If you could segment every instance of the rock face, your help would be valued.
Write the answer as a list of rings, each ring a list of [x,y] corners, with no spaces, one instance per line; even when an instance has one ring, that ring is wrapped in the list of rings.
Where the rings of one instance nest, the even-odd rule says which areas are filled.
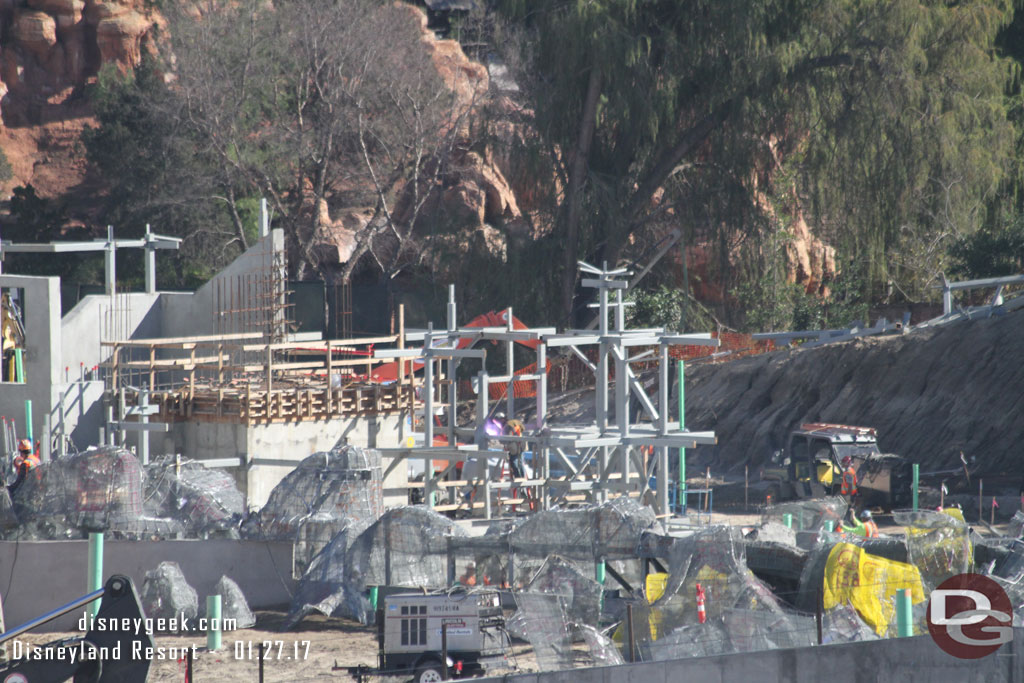
[[[80,95],[82,87],[106,64],[114,64],[125,70],[138,65],[145,50],[152,49],[154,28],[164,21],[144,0],[0,0],[0,145],[14,170],[14,177],[0,190],[31,182],[43,195],[55,195],[82,181],[85,168],[73,140],[90,121],[88,104]]]
[[[13,30],[3,33],[5,39],[0,46],[4,68],[0,76],[9,93],[4,103],[5,114],[21,100],[37,100],[49,94],[81,86],[105,64],[114,63],[124,69],[138,65],[145,45],[157,21],[142,0],[119,0],[115,2],[98,2],[94,0],[31,0],[27,3],[0,2],[0,24],[13,26]],[[21,125],[39,123],[28,119],[17,123]]]
[[[927,471],[960,467],[959,452],[976,457],[983,472],[1019,472],[1021,442],[1024,438],[1024,423],[1015,407],[1024,403],[1024,366],[1018,361],[1024,353],[1024,313],[1018,311],[1002,316],[912,331],[904,336],[870,338],[807,349],[786,349],[721,364],[695,365],[687,369],[687,426],[694,430],[716,430],[718,446],[699,448],[696,456],[717,462],[717,466],[741,472],[745,463],[756,469],[776,448],[783,448],[789,431],[800,422],[829,422],[876,427],[881,450],[907,456]]]

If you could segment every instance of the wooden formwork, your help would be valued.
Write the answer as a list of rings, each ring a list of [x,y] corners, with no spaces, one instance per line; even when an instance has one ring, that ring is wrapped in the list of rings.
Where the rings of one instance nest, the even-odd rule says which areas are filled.
[[[338,417],[388,414],[411,410],[417,405],[416,388],[421,383],[409,369],[407,361],[398,365],[397,380],[385,383],[374,381],[373,374],[386,361],[373,358],[373,348],[378,345],[402,345],[401,335],[359,339],[274,343],[258,341],[254,335],[236,334],[215,336],[104,342],[111,350],[110,360],[104,366],[108,399],[125,407],[138,406],[144,386],[151,409],[150,419],[158,422],[199,421],[259,424],[264,423],[325,420]],[[449,382],[435,374],[438,390]]]

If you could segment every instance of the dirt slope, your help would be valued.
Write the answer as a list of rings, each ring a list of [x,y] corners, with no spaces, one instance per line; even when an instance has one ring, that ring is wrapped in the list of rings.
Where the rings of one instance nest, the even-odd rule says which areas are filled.
[[[762,464],[774,449],[783,447],[789,430],[802,421],[826,421],[877,427],[881,449],[921,462],[923,471],[958,466],[960,450],[977,458],[979,471],[987,473],[1024,471],[1024,312],[995,318],[956,323],[894,337],[864,339],[810,349],[790,349],[716,365],[693,365],[687,372],[686,400],[688,428],[695,430],[716,430],[720,444],[697,454],[702,462],[712,461],[733,471]]]

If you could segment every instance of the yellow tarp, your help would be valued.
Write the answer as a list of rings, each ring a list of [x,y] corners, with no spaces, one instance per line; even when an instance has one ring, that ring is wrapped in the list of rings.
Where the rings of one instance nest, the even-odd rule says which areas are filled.
[[[889,560],[869,554],[859,547],[848,543],[839,543],[830,552],[825,569],[823,591],[823,607],[827,610],[839,605],[848,603],[854,607],[864,621],[880,635],[884,635],[894,617],[894,597],[898,589],[910,589],[912,603],[917,604],[926,601],[919,570],[913,565]]]
[[[647,575],[645,582],[645,592],[648,603],[651,604],[663,596],[668,582],[669,575],[666,573],[652,573]],[[659,633],[662,616],[660,609],[652,608],[649,614],[649,626],[652,640],[657,640]]]

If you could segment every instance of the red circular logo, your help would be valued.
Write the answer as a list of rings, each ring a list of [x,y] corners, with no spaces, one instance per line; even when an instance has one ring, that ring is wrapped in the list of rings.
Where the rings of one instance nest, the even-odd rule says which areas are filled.
[[[983,575],[967,573],[955,576],[945,581],[931,593],[927,611],[927,620],[929,632],[938,646],[949,655],[964,659],[977,659],[994,653],[1005,643],[1013,640],[1012,621],[1013,614],[1011,602],[1005,591],[993,580]]]

